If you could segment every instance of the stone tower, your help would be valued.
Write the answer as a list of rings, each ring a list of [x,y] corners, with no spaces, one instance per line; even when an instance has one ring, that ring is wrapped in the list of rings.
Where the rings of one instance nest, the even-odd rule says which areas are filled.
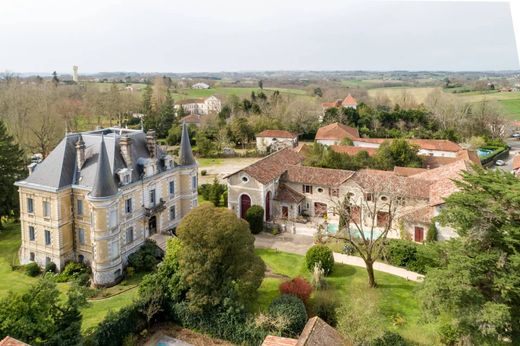
[[[78,83],[79,81],[78,66],[74,65],[73,68],[73,73],[72,78],[74,82]]]

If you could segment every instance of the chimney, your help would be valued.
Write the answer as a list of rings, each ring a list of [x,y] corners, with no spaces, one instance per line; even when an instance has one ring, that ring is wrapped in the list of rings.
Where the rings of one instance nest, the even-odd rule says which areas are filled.
[[[83,140],[81,135],[80,135],[75,145],[76,149],[76,160],[79,171],[81,169],[85,161],[85,144]]]
[[[132,157],[131,153],[132,143],[132,139],[125,135],[120,138],[121,155],[122,154],[124,160],[127,167],[131,167],[132,165]]]
[[[146,135],[146,141],[148,150],[151,158],[156,158],[156,140],[155,131],[153,130],[149,130]]]
[[[37,163],[35,162],[33,162],[27,166],[29,174],[30,176],[32,173],[35,169],[37,165]]]

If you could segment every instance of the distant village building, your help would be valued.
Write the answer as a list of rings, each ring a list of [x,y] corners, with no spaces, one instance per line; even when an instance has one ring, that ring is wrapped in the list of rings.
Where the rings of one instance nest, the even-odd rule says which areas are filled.
[[[348,94],[343,100],[339,99],[333,102],[327,102],[321,103],[322,109],[322,114],[320,118],[320,122],[321,121],[327,109],[334,108],[348,108],[357,109],[358,103],[356,99],[350,94]]]
[[[200,82],[200,83],[193,84],[191,87],[193,89],[209,89],[210,87],[211,86],[205,83]]]
[[[187,126],[183,125],[179,157],[175,158],[162,151],[158,146],[154,131],[145,132],[138,130],[109,128],[79,133],[68,133],[44,161],[30,168],[30,174],[26,179],[15,183],[19,187],[21,231],[20,264],[35,262],[42,267],[53,261],[61,271],[67,261],[78,261],[90,265],[94,284],[99,286],[115,284],[121,277],[129,255],[138,250],[146,239],[174,229],[188,212],[197,205],[197,164],[193,156],[188,136]]]
[[[181,119],[181,123],[184,123],[188,125],[194,125],[198,127],[202,126],[201,125],[201,116],[196,114],[193,114],[186,116]]]
[[[316,134],[315,139],[316,142],[325,145],[332,145],[341,143],[345,139],[354,140],[359,138],[359,133],[357,129],[346,125],[341,124],[336,122],[319,128]]]
[[[256,135],[256,145],[257,151],[265,153],[277,151],[286,148],[292,148],[298,146],[298,135],[292,133],[288,131],[282,130],[264,130]]]
[[[214,96],[209,97],[204,99],[187,99],[178,101],[175,105],[175,109],[179,109],[179,107],[182,107],[184,111],[190,114],[207,115],[213,113],[217,113],[221,111],[222,107],[221,102],[218,98]]]

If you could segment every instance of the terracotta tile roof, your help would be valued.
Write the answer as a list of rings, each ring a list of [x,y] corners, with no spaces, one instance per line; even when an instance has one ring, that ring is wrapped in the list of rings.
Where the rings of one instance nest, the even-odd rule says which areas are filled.
[[[417,222],[427,224],[431,223],[431,219],[433,218],[433,208],[430,206],[425,206],[425,207],[413,209],[407,212],[405,212],[399,217],[406,221],[413,222]]]
[[[520,154],[518,154],[514,156],[512,162],[512,168],[513,170],[520,169]]]
[[[201,119],[200,115],[193,114],[191,115],[186,116],[181,119],[181,122],[195,124],[199,124],[201,121]]]
[[[355,155],[360,152],[363,151],[367,152],[369,156],[373,156],[377,153],[377,149],[375,148],[358,147],[354,146],[340,145],[333,145],[329,147],[333,150],[333,151],[350,155]]]
[[[442,157],[427,155],[420,155],[423,160],[423,167],[428,169],[432,169],[440,167],[457,161],[461,159],[457,158],[451,157]]]
[[[5,338],[0,341],[0,346],[31,346],[28,344],[23,342],[9,336],[6,336]]]
[[[298,203],[302,201],[305,197],[305,196],[300,193],[297,192],[284,184],[280,184],[275,195],[273,199],[275,200],[282,201],[290,203]]]
[[[363,188],[372,191],[392,193],[398,193],[404,196],[423,199],[428,199],[430,195],[429,187],[432,183],[425,179],[420,179],[416,178],[417,175],[410,177],[397,175],[392,171],[386,171],[370,169],[363,169],[356,172],[353,178],[353,180]]]
[[[329,139],[336,140],[341,140],[345,138],[349,138],[353,140],[359,138],[359,133],[357,129],[336,122],[319,128],[316,135],[315,140],[325,140]]]
[[[286,148],[269,155],[262,159],[243,169],[223,177],[226,178],[239,172],[245,172],[252,177],[259,181],[260,183],[265,184],[281,176],[286,170],[288,165],[295,165],[301,163],[304,159],[304,157],[290,148]]]
[[[394,168],[394,172],[396,175],[405,176],[412,176],[416,174],[424,172],[427,169],[423,168],[403,167],[395,166]]]
[[[307,144],[303,143],[299,143],[299,145],[292,149],[298,153],[302,153],[304,154],[309,151],[309,146]]]
[[[287,169],[285,173],[282,177],[283,180],[298,183],[328,187],[332,187],[339,186],[351,177],[352,177],[355,172],[345,170],[314,167],[305,166],[287,165]]]
[[[332,108],[340,106],[341,100],[338,101],[330,102],[325,102],[321,103],[321,106],[324,108]]]
[[[421,149],[430,150],[444,151],[451,152],[457,152],[463,149],[458,145],[458,144],[448,140],[424,139],[409,139],[409,142],[413,144],[418,145]]]
[[[426,150],[433,150],[440,151],[457,152],[463,149],[457,144],[451,141],[447,140],[423,139],[407,139],[412,144],[419,146],[419,148]],[[359,138],[355,141],[376,144],[381,144],[385,141],[391,141],[391,138]]]
[[[348,94],[342,102],[342,106],[346,107],[351,106],[357,106],[357,100],[349,94]]]
[[[266,137],[285,138],[291,138],[297,137],[297,135],[285,130],[265,130],[256,135],[256,137]]]
[[[429,195],[430,205],[438,205],[444,203],[444,198],[459,190],[453,181],[454,180],[460,180],[462,171],[469,171],[469,163],[463,160],[459,160],[452,163],[433,169],[428,170],[422,173],[415,175],[414,178],[426,180],[432,182]]]
[[[299,340],[295,339],[287,338],[283,337],[268,335],[264,340],[261,346],[295,346]]]
[[[456,153],[457,157],[457,158],[466,160],[467,162],[471,162],[475,164],[480,166],[481,164],[480,158],[479,158],[477,153],[475,151],[464,149],[461,150]]]
[[[304,328],[300,336],[296,345],[299,346],[316,346],[320,345],[335,346],[351,346],[352,344],[347,342],[343,338],[338,331],[333,328],[320,318],[316,316],[309,319]]]

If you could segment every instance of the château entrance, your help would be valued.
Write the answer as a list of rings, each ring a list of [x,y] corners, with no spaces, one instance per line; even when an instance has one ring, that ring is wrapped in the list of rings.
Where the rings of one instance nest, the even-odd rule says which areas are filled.
[[[157,223],[156,216],[154,215],[150,217],[148,222],[149,236],[150,236],[156,233],[157,231]]]

